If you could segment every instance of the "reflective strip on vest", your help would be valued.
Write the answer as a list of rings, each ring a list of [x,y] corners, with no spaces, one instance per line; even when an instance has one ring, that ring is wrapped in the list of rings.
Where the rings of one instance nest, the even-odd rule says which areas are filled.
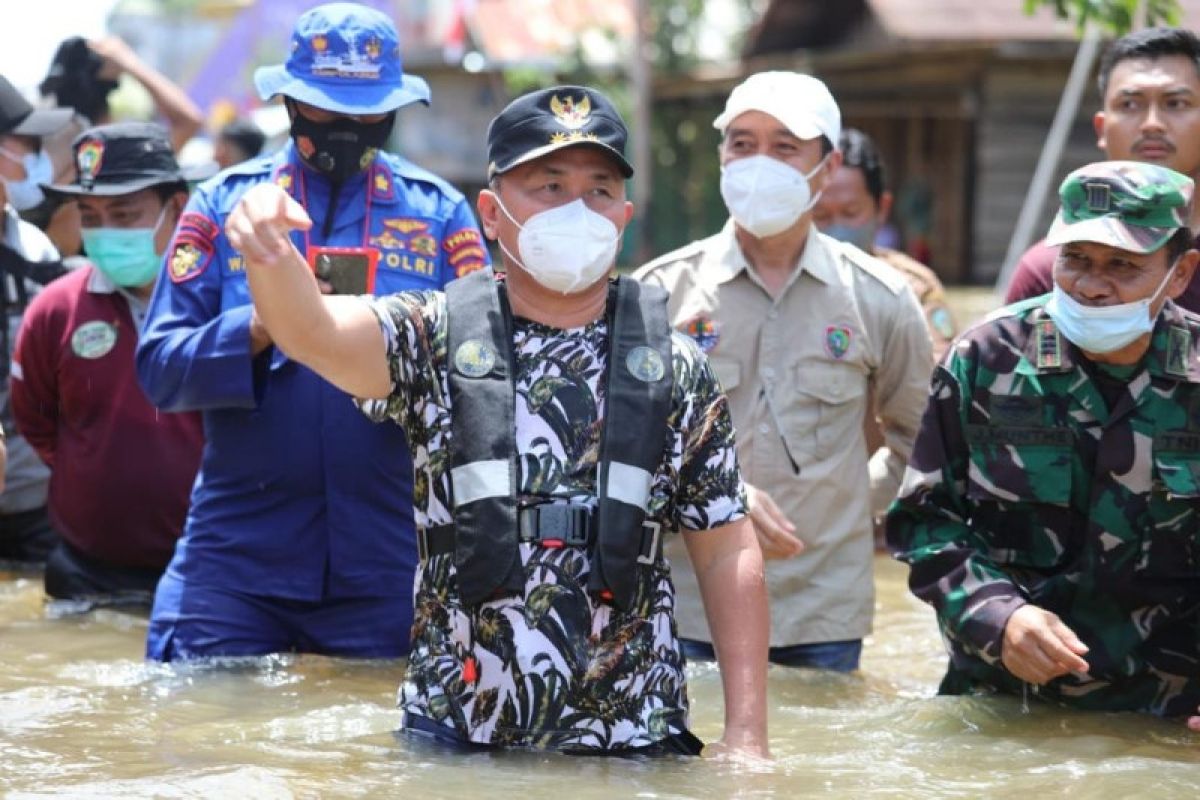
[[[638,508],[644,512],[647,508],[653,477],[648,471],[629,464],[614,461],[609,464],[607,478],[607,497]]]
[[[486,498],[497,497],[510,497],[513,492],[508,460],[485,460],[472,462],[451,469],[451,476],[453,491],[453,499],[455,508]]]

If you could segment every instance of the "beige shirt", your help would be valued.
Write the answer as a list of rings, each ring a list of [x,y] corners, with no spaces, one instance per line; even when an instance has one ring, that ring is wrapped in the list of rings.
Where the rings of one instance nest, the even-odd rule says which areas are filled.
[[[767,578],[771,599],[772,647],[861,638],[870,632],[874,600],[872,510],[881,510],[895,496],[926,401],[931,364],[931,344],[921,309],[905,277],[854,247],[812,231],[799,263],[779,297],[773,299],[746,262],[729,224],[718,234],[675,251],[641,268],[634,276],[669,290],[672,324],[698,339],[726,390],[736,430],[739,457],[745,480],[768,492],[794,524],[807,549],[794,559],[767,561]],[[677,589],[676,617],[680,636],[710,641],[698,587],[680,537],[672,537],[667,549]],[[862,433],[870,388],[875,392],[886,444],[868,459]]]

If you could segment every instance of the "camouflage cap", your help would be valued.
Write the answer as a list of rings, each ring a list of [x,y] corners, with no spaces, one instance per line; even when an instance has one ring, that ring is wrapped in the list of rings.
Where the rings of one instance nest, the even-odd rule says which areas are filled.
[[[1176,231],[1187,226],[1190,218],[1194,184],[1191,179],[1168,168],[1152,164],[1128,161],[1109,161],[1089,164],[1072,172],[1060,185],[1061,208],[1046,238],[1046,245],[1059,245],[1078,241],[1095,242],[1137,253],[1151,253],[1163,246]]]

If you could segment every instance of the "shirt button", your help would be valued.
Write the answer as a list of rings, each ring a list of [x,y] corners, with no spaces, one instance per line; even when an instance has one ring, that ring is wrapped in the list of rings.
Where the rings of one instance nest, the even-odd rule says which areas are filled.
[[[764,434],[764,435],[769,434],[770,430],[769,426],[764,423],[759,425],[759,433]]]
[[[771,367],[765,367],[762,369],[762,373],[764,380],[769,381],[773,380],[775,373],[774,369]]]
[[[767,317],[769,320],[773,320],[777,318],[778,314],[777,310],[772,309],[768,312]]]

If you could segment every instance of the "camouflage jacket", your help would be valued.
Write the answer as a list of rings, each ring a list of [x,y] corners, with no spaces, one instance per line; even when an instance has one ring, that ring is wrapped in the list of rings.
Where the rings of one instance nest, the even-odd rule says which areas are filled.
[[[1043,310],[1043,296],[1003,309],[962,336],[934,374],[929,402],[899,497],[888,515],[888,542],[911,567],[910,586],[916,595],[933,605],[950,652],[950,667],[941,691],[954,694],[979,689],[1019,691],[1022,683],[1003,669],[1000,658],[1003,630],[1011,613],[1028,602],[1058,614],[1088,646],[1089,674],[1064,676],[1038,689],[1042,695],[1082,708],[1148,711],[1169,716],[1196,711],[1200,693],[1200,318],[1168,302],[1153,331],[1151,348],[1110,409],[1095,382],[1098,368],[1060,334]]]

